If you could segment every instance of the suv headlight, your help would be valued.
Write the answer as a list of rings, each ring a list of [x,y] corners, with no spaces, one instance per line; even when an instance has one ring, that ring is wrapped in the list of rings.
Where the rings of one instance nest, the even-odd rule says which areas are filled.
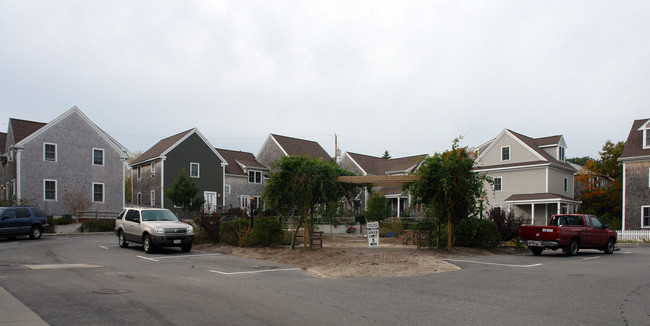
[[[154,227],[154,233],[157,235],[164,235],[164,228],[160,227]]]
[[[194,230],[192,226],[187,226],[187,234],[191,235],[194,234]]]

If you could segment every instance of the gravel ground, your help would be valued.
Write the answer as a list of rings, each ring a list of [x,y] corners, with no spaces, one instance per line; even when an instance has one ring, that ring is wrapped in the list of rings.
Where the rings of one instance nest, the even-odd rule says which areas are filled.
[[[498,248],[489,250],[473,248],[433,249],[425,249],[417,250],[414,244],[403,245],[401,238],[380,238],[380,247],[375,249],[374,258],[372,249],[368,247],[367,239],[359,236],[341,235],[325,235],[323,239],[323,248],[316,248],[312,250],[304,250],[302,244],[297,245],[293,251],[287,246],[268,248],[255,247],[249,248],[242,248],[225,245],[196,245],[195,249],[205,251],[216,252],[249,258],[264,260],[301,267],[316,276],[326,278],[409,276],[454,271],[460,268],[441,259],[454,257],[517,253],[522,249],[504,248]]]

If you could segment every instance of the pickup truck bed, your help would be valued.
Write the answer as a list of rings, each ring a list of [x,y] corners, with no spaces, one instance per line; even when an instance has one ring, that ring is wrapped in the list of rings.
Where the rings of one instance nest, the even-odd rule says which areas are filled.
[[[580,249],[593,249],[602,250],[607,254],[611,254],[614,250],[616,242],[617,236],[616,232],[607,228],[607,225],[603,225],[596,216],[579,214],[563,214],[552,216],[548,226],[522,225],[519,230],[519,236],[520,240],[527,244],[534,255],[540,255],[544,249],[550,249],[554,250],[561,249],[565,251],[568,255],[576,255]]]

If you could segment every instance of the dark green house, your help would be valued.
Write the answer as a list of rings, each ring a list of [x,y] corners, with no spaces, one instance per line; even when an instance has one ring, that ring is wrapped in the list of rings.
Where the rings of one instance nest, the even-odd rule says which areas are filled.
[[[161,140],[131,163],[132,173],[132,204],[139,206],[168,208],[180,216],[182,209],[173,205],[170,200],[165,197],[164,190],[171,187],[181,173],[195,182],[205,200],[204,211],[213,212],[222,208],[224,204],[224,182],[226,161],[197,129],[194,128]],[[191,218],[191,216],[183,216],[183,218]]]

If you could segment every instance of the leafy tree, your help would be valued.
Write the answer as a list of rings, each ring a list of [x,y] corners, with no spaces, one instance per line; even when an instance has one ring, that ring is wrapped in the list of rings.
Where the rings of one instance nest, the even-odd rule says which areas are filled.
[[[477,211],[477,200],[484,194],[483,184],[486,179],[485,175],[476,173],[472,171],[474,163],[473,155],[466,147],[460,148],[458,144],[461,138],[454,139],[451,150],[442,153],[438,153],[426,159],[415,174],[422,177],[418,180],[404,185],[404,190],[408,191],[413,195],[416,202],[431,209],[435,215],[447,220],[448,229],[448,249],[452,248],[452,227]]]
[[[382,221],[391,216],[392,212],[389,201],[384,195],[378,194],[374,194],[368,199],[367,208],[364,215],[368,221]]]
[[[171,200],[174,205],[178,207],[181,207],[183,216],[186,216],[186,213],[191,212],[199,212],[205,202],[204,198],[198,195],[200,190],[192,179],[188,178],[184,171],[180,171],[178,177],[174,183],[170,188],[166,188],[164,192],[166,197]]]
[[[585,156],[581,157],[569,158],[566,160],[575,164],[581,165],[585,165],[587,161],[592,160],[594,160],[590,157],[588,156]]]
[[[319,159],[311,159],[306,156],[297,157],[284,157],[275,164],[263,193],[263,197],[270,208],[285,216],[300,215],[299,228],[304,224],[306,229],[305,249],[309,240],[308,239],[313,222],[314,213],[322,206],[331,207],[336,207],[339,200],[343,197],[352,198],[358,191],[358,185],[337,182],[336,177],[353,174],[338,167],[332,162],[324,162]],[[292,240],[292,250],[295,242],[296,233]]]
[[[618,160],[624,149],[625,143],[621,141],[614,143],[608,139],[599,153],[601,157],[601,172],[615,179],[622,175],[622,164]]]
[[[386,151],[383,154],[382,159],[391,159],[391,155],[389,154],[388,150],[384,150]]]

